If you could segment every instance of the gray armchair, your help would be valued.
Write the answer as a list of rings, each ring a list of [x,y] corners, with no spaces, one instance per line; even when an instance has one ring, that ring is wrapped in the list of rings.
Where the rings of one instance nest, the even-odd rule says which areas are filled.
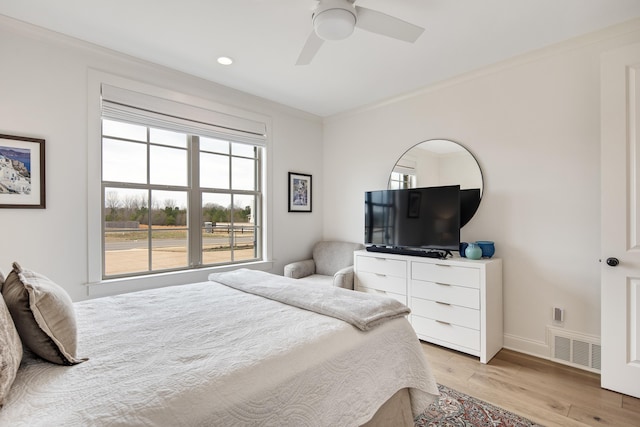
[[[354,256],[353,252],[364,248],[363,244],[357,243],[334,241],[322,241],[314,244],[312,259],[303,260],[291,263],[284,267],[284,276],[297,279],[303,279],[308,282],[320,285],[335,286],[349,289],[353,289],[354,283],[353,262]]]

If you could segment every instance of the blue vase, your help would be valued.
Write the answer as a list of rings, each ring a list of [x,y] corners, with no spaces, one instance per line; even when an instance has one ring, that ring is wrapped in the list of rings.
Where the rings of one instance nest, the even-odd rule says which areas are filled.
[[[481,249],[482,253],[482,257],[487,258],[491,258],[495,253],[495,247],[494,242],[490,241],[477,241],[476,243]]]
[[[459,246],[459,253],[461,257],[465,257],[465,251],[468,245],[468,243],[466,242],[461,242]]]
[[[478,244],[474,243],[469,243],[465,251],[466,258],[470,259],[475,260],[481,259],[482,255],[482,250]]]

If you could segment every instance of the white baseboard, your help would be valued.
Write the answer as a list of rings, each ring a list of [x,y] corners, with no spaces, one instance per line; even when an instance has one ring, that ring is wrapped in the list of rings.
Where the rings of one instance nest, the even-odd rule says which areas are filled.
[[[508,334],[504,334],[503,344],[503,348],[534,356],[545,359],[549,359],[550,351],[549,345],[545,342],[537,341]]]

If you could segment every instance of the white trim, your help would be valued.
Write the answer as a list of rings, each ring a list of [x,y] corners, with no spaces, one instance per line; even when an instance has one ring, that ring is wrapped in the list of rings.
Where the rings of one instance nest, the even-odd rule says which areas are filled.
[[[104,280],[96,283],[88,283],[86,286],[88,297],[95,298],[156,288],[180,285],[187,283],[191,283],[207,281],[210,273],[234,270],[240,267],[270,272],[273,267],[273,262],[255,262],[239,265],[233,265],[198,269],[174,272],[159,273],[128,278]]]
[[[272,150],[271,137],[272,121],[270,117],[185,94],[147,84],[89,68],[88,72],[87,109],[88,118],[87,151],[87,225],[87,273],[87,293],[91,296],[100,296],[183,283],[206,280],[207,272],[238,268],[238,265],[198,269],[112,280],[102,280],[101,196],[101,85],[106,84],[131,91],[178,102],[263,124],[266,134],[266,146],[263,151],[265,157],[262,171],[264,184],[262,213],[263,251],[264,261],[251,264],[255,268],[270,269],[273,254],[272,243],[272,208],[273,204],[271,200],[273,180],[271,176],[272,164]],[[239,264],[248,268],[249,264]]]
[[[549,348],[548,343],[543,342],[508,334],[504,334],[503,341],[503,347],[512,350],[527,354],[546,359],[549,359]]]
[[[89,69],[88,78],[88,106],[87,111],[88,115],[87,158],[87,207],[87,252],[88,282],[99,282],[102,277],[101,218],[100,207],[101,203],[101,104],[100,94],[102,77]]]

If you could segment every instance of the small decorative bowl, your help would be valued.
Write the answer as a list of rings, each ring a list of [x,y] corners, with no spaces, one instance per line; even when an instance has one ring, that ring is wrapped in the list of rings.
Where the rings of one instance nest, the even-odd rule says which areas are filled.
[[[477,241],[476,244],[478,244],[480,247],[482,251],[482,257],[485,258],[491,258],[495,253],[495,246],[493,241]]]
[[[461,257],[466,257],[465,253],[466,247],[467,249],[468,243],[466,242],[460,242],[459,249],[459,253]]]

